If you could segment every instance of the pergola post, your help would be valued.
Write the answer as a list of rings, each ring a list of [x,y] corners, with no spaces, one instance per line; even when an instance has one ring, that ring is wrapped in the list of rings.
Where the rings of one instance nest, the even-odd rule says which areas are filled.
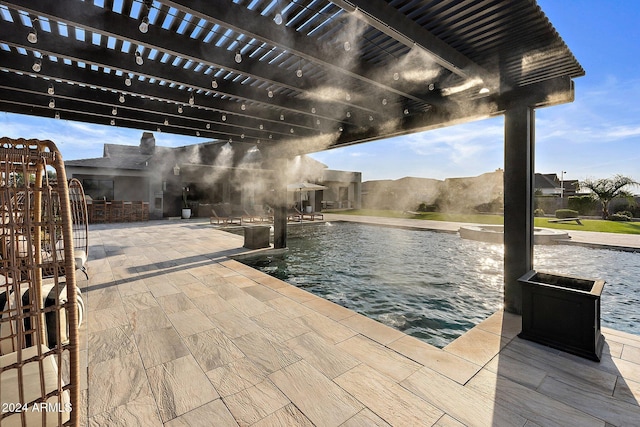
[[[505,113],[505,160],[504,183],[504,309],[508,312],[521,314],[522,306],[522,299],[521,288],[517,279],[533,268],[533,239],[534,219],[533,210],[534,178],[535,110],[525,105],[516,105],[507,109]]]
[[[274,249],[281,249],[287,247],[287,184],[282,173],[277,172],[275,173],[274,192]],[[274,171],[280,171],[287,170],[287,160],[283,159],[274,159]]]

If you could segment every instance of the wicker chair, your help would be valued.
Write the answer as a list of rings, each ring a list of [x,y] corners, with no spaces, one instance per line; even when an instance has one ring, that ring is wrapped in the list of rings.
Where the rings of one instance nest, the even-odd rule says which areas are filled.
[[[79,424],[79,378],[78,317],[71,209],[65,171],[61,156],[55,145],[49,141],[0,138],[0,299],[2,310],[0,321],[0,388],[2,392],[2,402],[13,405],[0,413],[0,425],[35,425],[50,426]],[[54,267],[50,278],[43,282],[42,249],[47,246],[54,247],[60,235],[63,243],[64,257],[57,257],[57,251],[52,251]],[[50,183],[48,173],[53,169],[57,175],[58,185]]]

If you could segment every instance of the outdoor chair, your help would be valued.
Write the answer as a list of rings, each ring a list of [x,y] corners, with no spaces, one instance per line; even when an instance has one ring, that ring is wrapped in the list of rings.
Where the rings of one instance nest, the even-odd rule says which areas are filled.
[[[233,216],[231,213],[231,209],[226,207],[224,203],[219,203],[212,206],[211,209],[212,216],[210,218],[210,223],[222,224],[224,225],[236,223],[240,225],[242,224],[242,216]]]
[[[301,222],[302,220],[302,213],[294,206],[290,206],[287,212],[287,221],[297,222]]]
[[[302,215],[302,219],[308,219],[312,221],[314,221],[317,217],[319,220],[323,220],[324,218],[322,213],[312,212],[302,212],[301,215]]]
[[[79,425],[79,388],[78,309],[74,259],[71,207],[64,165],[60,153],[51,141],[0,138],[0,297],[2,312],[0,324],[0,387],[3,402],[15,404],[14,410],[3,410],[0,414],[0,425],[40,425],[44,426]],[[44,247],[55,247],[59,236],[64,256],[58,257],[55,249],[49,267],[52,276],[44,282],[42,252]],[[31,408],[44,402],[57,410],[47,411],[21,411],[20,408]],[[50,182],[48,171],[55,171],[57,183]]]

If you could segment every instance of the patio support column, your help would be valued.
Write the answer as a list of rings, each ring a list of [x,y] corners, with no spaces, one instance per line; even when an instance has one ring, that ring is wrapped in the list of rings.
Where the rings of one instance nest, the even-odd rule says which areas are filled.
[[[273,162],[274,171],[278,171],[275,173],[274,192],[274,203],[273,207],[274,211],[274,249],[281,249],[287,247],[287,183],[283,173],[279,172],[288,170],[287,159],[274,159]]]
[[[533,210],[534,178],[535,110],[525,105],[516,105],[507,109],[505,115],[505,154],[504,187],[504,309],[508,312],[520,314],[522,309],[522,300],[521,287],[517,280],[522,275],[533,268],[533,227]]]

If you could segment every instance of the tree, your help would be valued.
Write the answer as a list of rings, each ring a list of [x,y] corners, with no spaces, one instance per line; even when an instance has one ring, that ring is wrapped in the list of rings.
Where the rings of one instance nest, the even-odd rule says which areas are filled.
[[[624,198],[633,199],[633,195],[629,192],[625,190],[625,187],[639,185],[640,183],[628,177],[620,175],[617,175],[611,178],[604,178],[595,180],[589,179],[580,182],[580,187],[589,189],[593,194],[594,198],[598,200],[602,203],[602,218],[606,220],[609,216],[609,203],[616,198]]]

